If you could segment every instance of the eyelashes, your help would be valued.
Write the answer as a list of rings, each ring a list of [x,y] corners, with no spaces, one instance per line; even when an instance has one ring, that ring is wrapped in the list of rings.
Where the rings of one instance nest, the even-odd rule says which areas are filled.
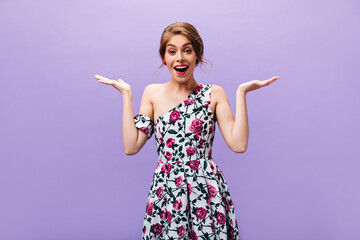
[[[172,54],[176,53],[174,52],[176,51],[171,50],[167,53]],[[185,52],[190,53],[193,51],[189,49],[188,49],[186,50],[185,51]]]

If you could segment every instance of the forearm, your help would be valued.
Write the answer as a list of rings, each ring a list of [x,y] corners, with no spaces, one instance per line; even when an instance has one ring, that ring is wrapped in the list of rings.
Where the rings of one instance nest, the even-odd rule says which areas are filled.
[[[136,153],[138,133],[136,126],[135,128],[134,116],[132,100],[132,94],[131,90],[130,90],[123,93],[123,109],[122,130],[123,142],[125,153],[129,155],[134,154]]]
[[[240,88],[238,88],[236,94],[236,113],[235,120],[232,131],[232,138],[234,149],[235,151],[240,152],[245,152],[247,148],[249,136],[248,118],[247,114],[246,97],[246,92]]]

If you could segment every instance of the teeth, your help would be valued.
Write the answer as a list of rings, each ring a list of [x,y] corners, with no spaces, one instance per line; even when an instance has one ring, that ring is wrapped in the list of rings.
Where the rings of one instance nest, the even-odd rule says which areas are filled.
[[[179,67],[175,67],[178,69],[184,69],[188,67],[186,66],[183,66]]]

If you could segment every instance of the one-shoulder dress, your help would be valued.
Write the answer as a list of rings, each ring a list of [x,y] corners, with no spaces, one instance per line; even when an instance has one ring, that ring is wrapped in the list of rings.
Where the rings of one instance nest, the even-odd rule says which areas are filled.
[[[142,240],[159,239],[209,239],[213,240],[234,239],[239,239],[238,225],[236,220],[234,207],[225,178],[223,174],[211,156],[215,130],[215,117],[210,106],[212,84],[199,83],[185,100],[158,118],[155,123],[147,116],[143,114],[134,115],[135,126],[145,132],[150,139],[154,132],[158,156],[158,162],[148,196],[142,231]]]

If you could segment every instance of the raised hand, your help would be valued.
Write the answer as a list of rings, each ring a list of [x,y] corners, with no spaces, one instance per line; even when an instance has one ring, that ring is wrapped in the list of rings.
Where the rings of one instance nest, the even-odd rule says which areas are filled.
[[[100,83],[102,83],[108,85],[110,85],[114,87],[118,90],[123,94],[126,92],[131,90],[131,89],[130,85],[121,79],[116,80],[112,80],[105,77],[99,75],[95,75],[94,78],[99,80],[97,81]]]
[[[278,77],[273,77],[273,78],[266,80],[262,81],[258,80],[254,80],[244,83],[240,85],[239,85],[238,89],[241,90],[242,90],[246,93],[250,91],[258,89],[262,87],[270,85],[270,84],[280,78]]]

